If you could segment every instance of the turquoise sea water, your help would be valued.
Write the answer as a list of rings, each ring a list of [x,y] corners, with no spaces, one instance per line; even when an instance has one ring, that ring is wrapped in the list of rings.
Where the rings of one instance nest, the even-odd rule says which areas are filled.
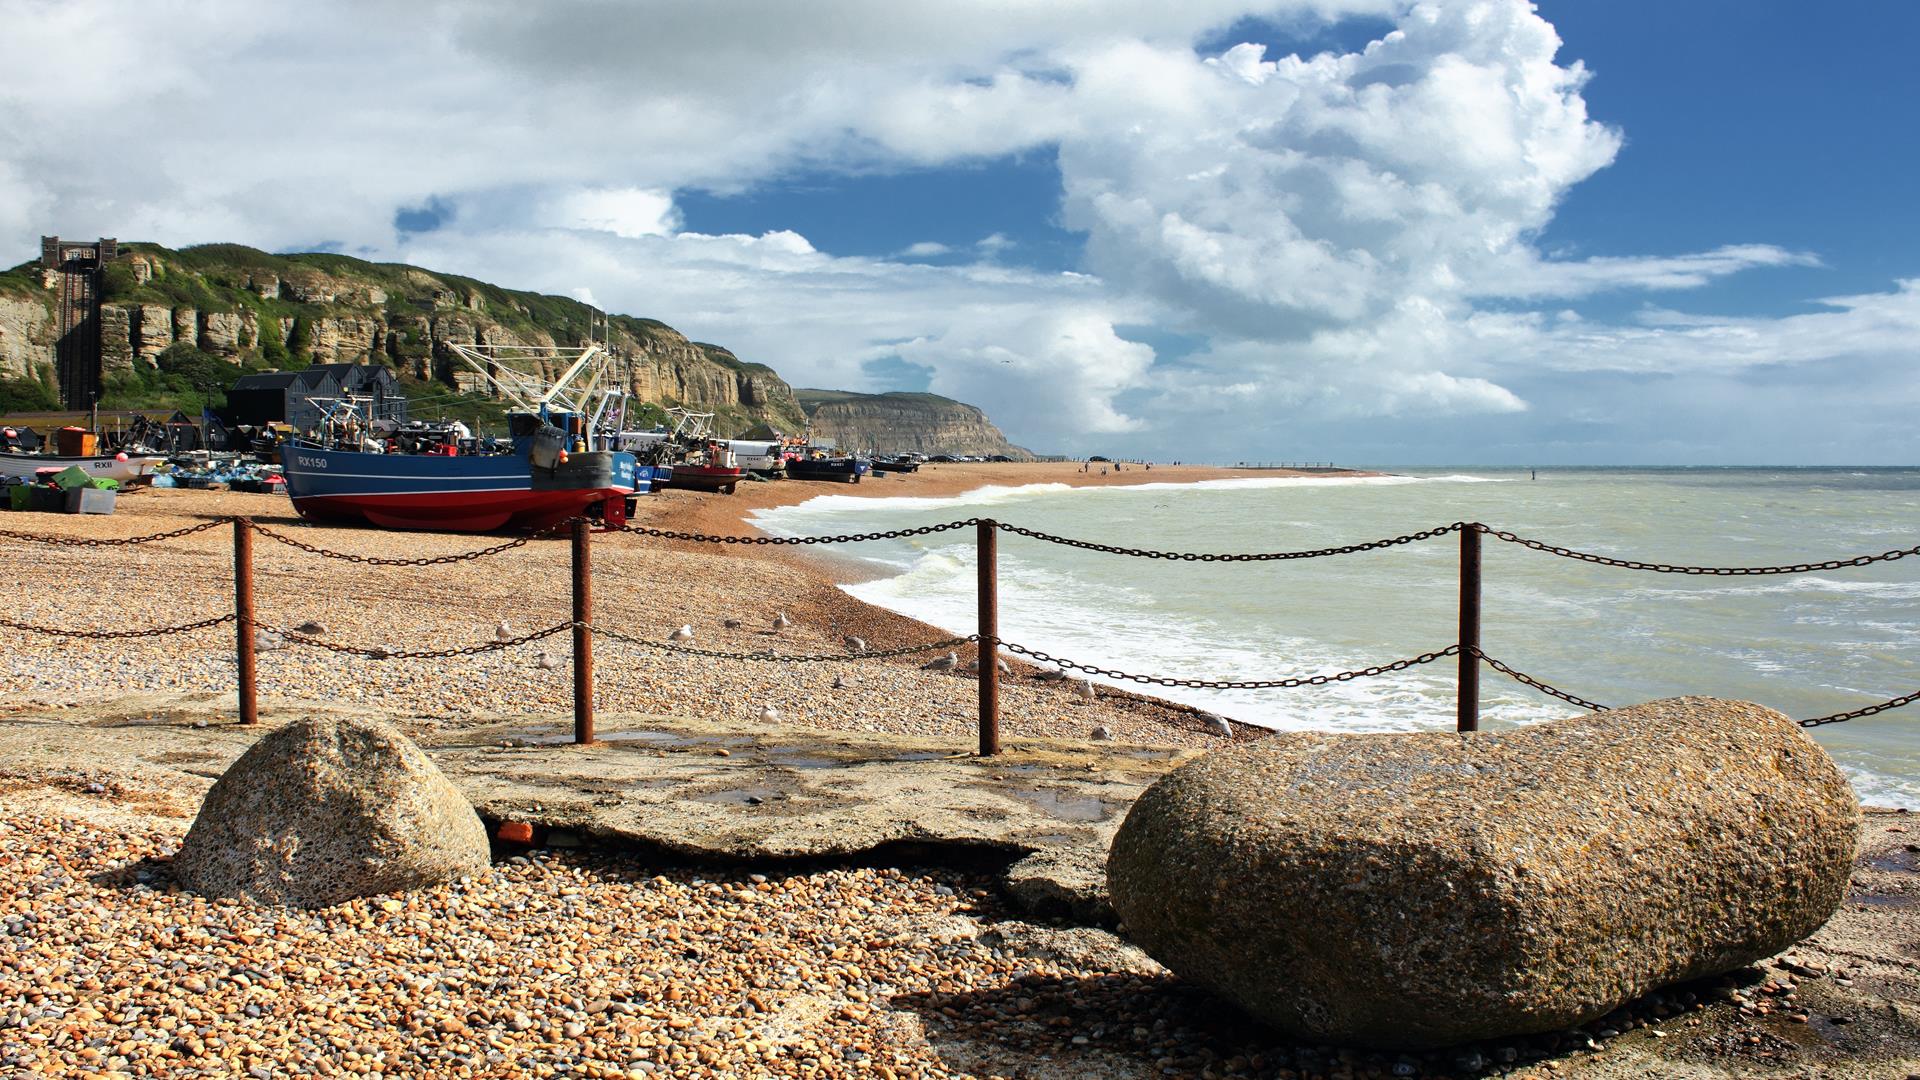
[[[1121,488],[991,487],[952,499],[824,497],[759,515],[763,529],[788,535],[884,530],[981,515],[1060,535],[1124,546],[1214,552],[1298,550],[1362,542],[1468,519],[1582,551],[1653,562],[1728,565],[1796,563],[1920,545],[1920,469],[1750,469],[1549,470],[1430,472],[1375,478],[1269,478]],[[1483,648],[1515,668],[1607,706],[1688,693],[1758,700],[1798,718],[1836,713],[1920,689],[1920,557],[1787,577],[1696,577],[1633,572],[1559,558],[1485,538]],[[1379,551],[1306,561],[1214,564],[1123,558],[1000,535],[1001,637],[1056,655],[1130,672],[1211,679],[1269,679],[1358,668],[1441,648],[1456,640],[1459,541],[1454,535]],[[1454,719],[1455,663],[1450,659],[1399,673],[1316,688],[1254,691],[1150,690],[1269,727],[1379,731],[1450,727]],[[975,627],[973,537],[969,530],[840,550],[872,561],[880,576],[846,588],[861,599],[963,634]],[[1865,802],[1920,807],[1920,704],[1814,732],[1847,771]],[[1482,708],[1488,728],[1568,714],[1571,708],[1485,670]]]

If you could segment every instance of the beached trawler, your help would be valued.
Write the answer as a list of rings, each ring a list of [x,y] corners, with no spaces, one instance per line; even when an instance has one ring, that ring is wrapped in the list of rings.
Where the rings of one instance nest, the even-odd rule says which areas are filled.
[[[80,468],[91,479],[110,479],[124,485],[151,478],[157,468],[167,460],[164,455],[147,453],[137,446],[110,454],[96,453],[97,436],[78,428],[64,429],[55,434],[54,448],[74,452],[54,454],[35,451],[47,448],[30,430],[9,427],[0,430],[0,477],[14,477],[31,480],[44,471],[60,472],[73,467]]]
[[[470,440],[411,440],[407,452],[372,423],[360,418],[352,400],[330,401],[325,430],[316,438],[291,438],[279,448],[288,491],[299,514],[310,519],[358,520],[389,528],[463,532],[544,528],[583,514],[617,525],[626,521],[629,497],[648,488],[653,473],[630,453],[598,448],[598,433],[609,406],[624,399],[621,391],[600,389],[608,358],[596,344],[580,348],[451,345],[452,350],[519,409],[509,415],[510,443],[502,449]],[[531,356],[540,366],[565,365],[563,374],[550,385],[510,365]],[[588,412],[597,395],[598,410]]]
[[[614,444],[635,453],[645,464],[657,470],[661,486],[728,494],[732,494],[746,473],[727,442],[711,437],[712,413],[694,413],[681,407],[667,410],[676,423],[672,431],[622,432],[614,437]]]
[[[834,455],[823,447],[801,446],[786,461],[786,474],[790,479],[834,482],[857,483],[872,470],[872,462],[854,455]]]
[[[871,460],[871,469],[875,474],[892,473],[909,473],[916,472],[922,463],[912,456],[903,454],[892,457],[874,456]]]

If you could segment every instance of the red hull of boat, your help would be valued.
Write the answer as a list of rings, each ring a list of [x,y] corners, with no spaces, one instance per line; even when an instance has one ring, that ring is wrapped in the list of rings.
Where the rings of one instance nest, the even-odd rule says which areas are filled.
[[[505,528],[537,530],[552,526],[581,514],[610,497],[608,490],[535,491],[523,489],[474,492],[375,494],[315,496],[294,500],[297,511],[305,518],[359,521],[394,529],[459,532],[489,532]],[[613,493],[611,497],[624,498],[624,493]]]
[[[744,475],[744,470],[737,468],[724,468],[675,464],[666,486],[673,487],[731,494]]]

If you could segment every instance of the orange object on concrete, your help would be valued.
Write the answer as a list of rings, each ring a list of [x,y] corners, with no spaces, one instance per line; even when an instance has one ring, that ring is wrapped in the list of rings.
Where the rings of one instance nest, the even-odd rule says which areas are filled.
[[[533,830],[530,823],[514,821],[502,822],[496,833],[496,838],[503,842],[530,844],[533,838]]]

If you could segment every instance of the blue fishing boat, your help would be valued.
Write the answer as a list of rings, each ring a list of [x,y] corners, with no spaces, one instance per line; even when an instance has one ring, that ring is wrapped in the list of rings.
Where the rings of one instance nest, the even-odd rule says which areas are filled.
[[[600,414],[589,416],[585,406],[604,372],[605,354],[592,345],[583,348],[558,381],[536,391],[526,375],[514,376],[504,356],[485,347],[454,346],[488,381],[524,410],[508,414],[511,445],[498,451],[480,441],[450,439],[410,442],[402,453],[396,440],[383,438],[378,422],[360,420],[353,399],[328,402],[326,431],[317,437],[288,439],[279,448],[287,490],[299,514],[310,519],[357,520],[388,528],[464,532],[545,528],[580,515],[595,516],[614,526],[625,522],[631,497],[650,488],[654,473],[631,453],[595,448],[596,432],[614,391],[605,392]],[[568,397],[562,390],[585,371],[593,373],[585,390]],[[536,359],[551,366],[560,350],[494,346],[541,353]]]

